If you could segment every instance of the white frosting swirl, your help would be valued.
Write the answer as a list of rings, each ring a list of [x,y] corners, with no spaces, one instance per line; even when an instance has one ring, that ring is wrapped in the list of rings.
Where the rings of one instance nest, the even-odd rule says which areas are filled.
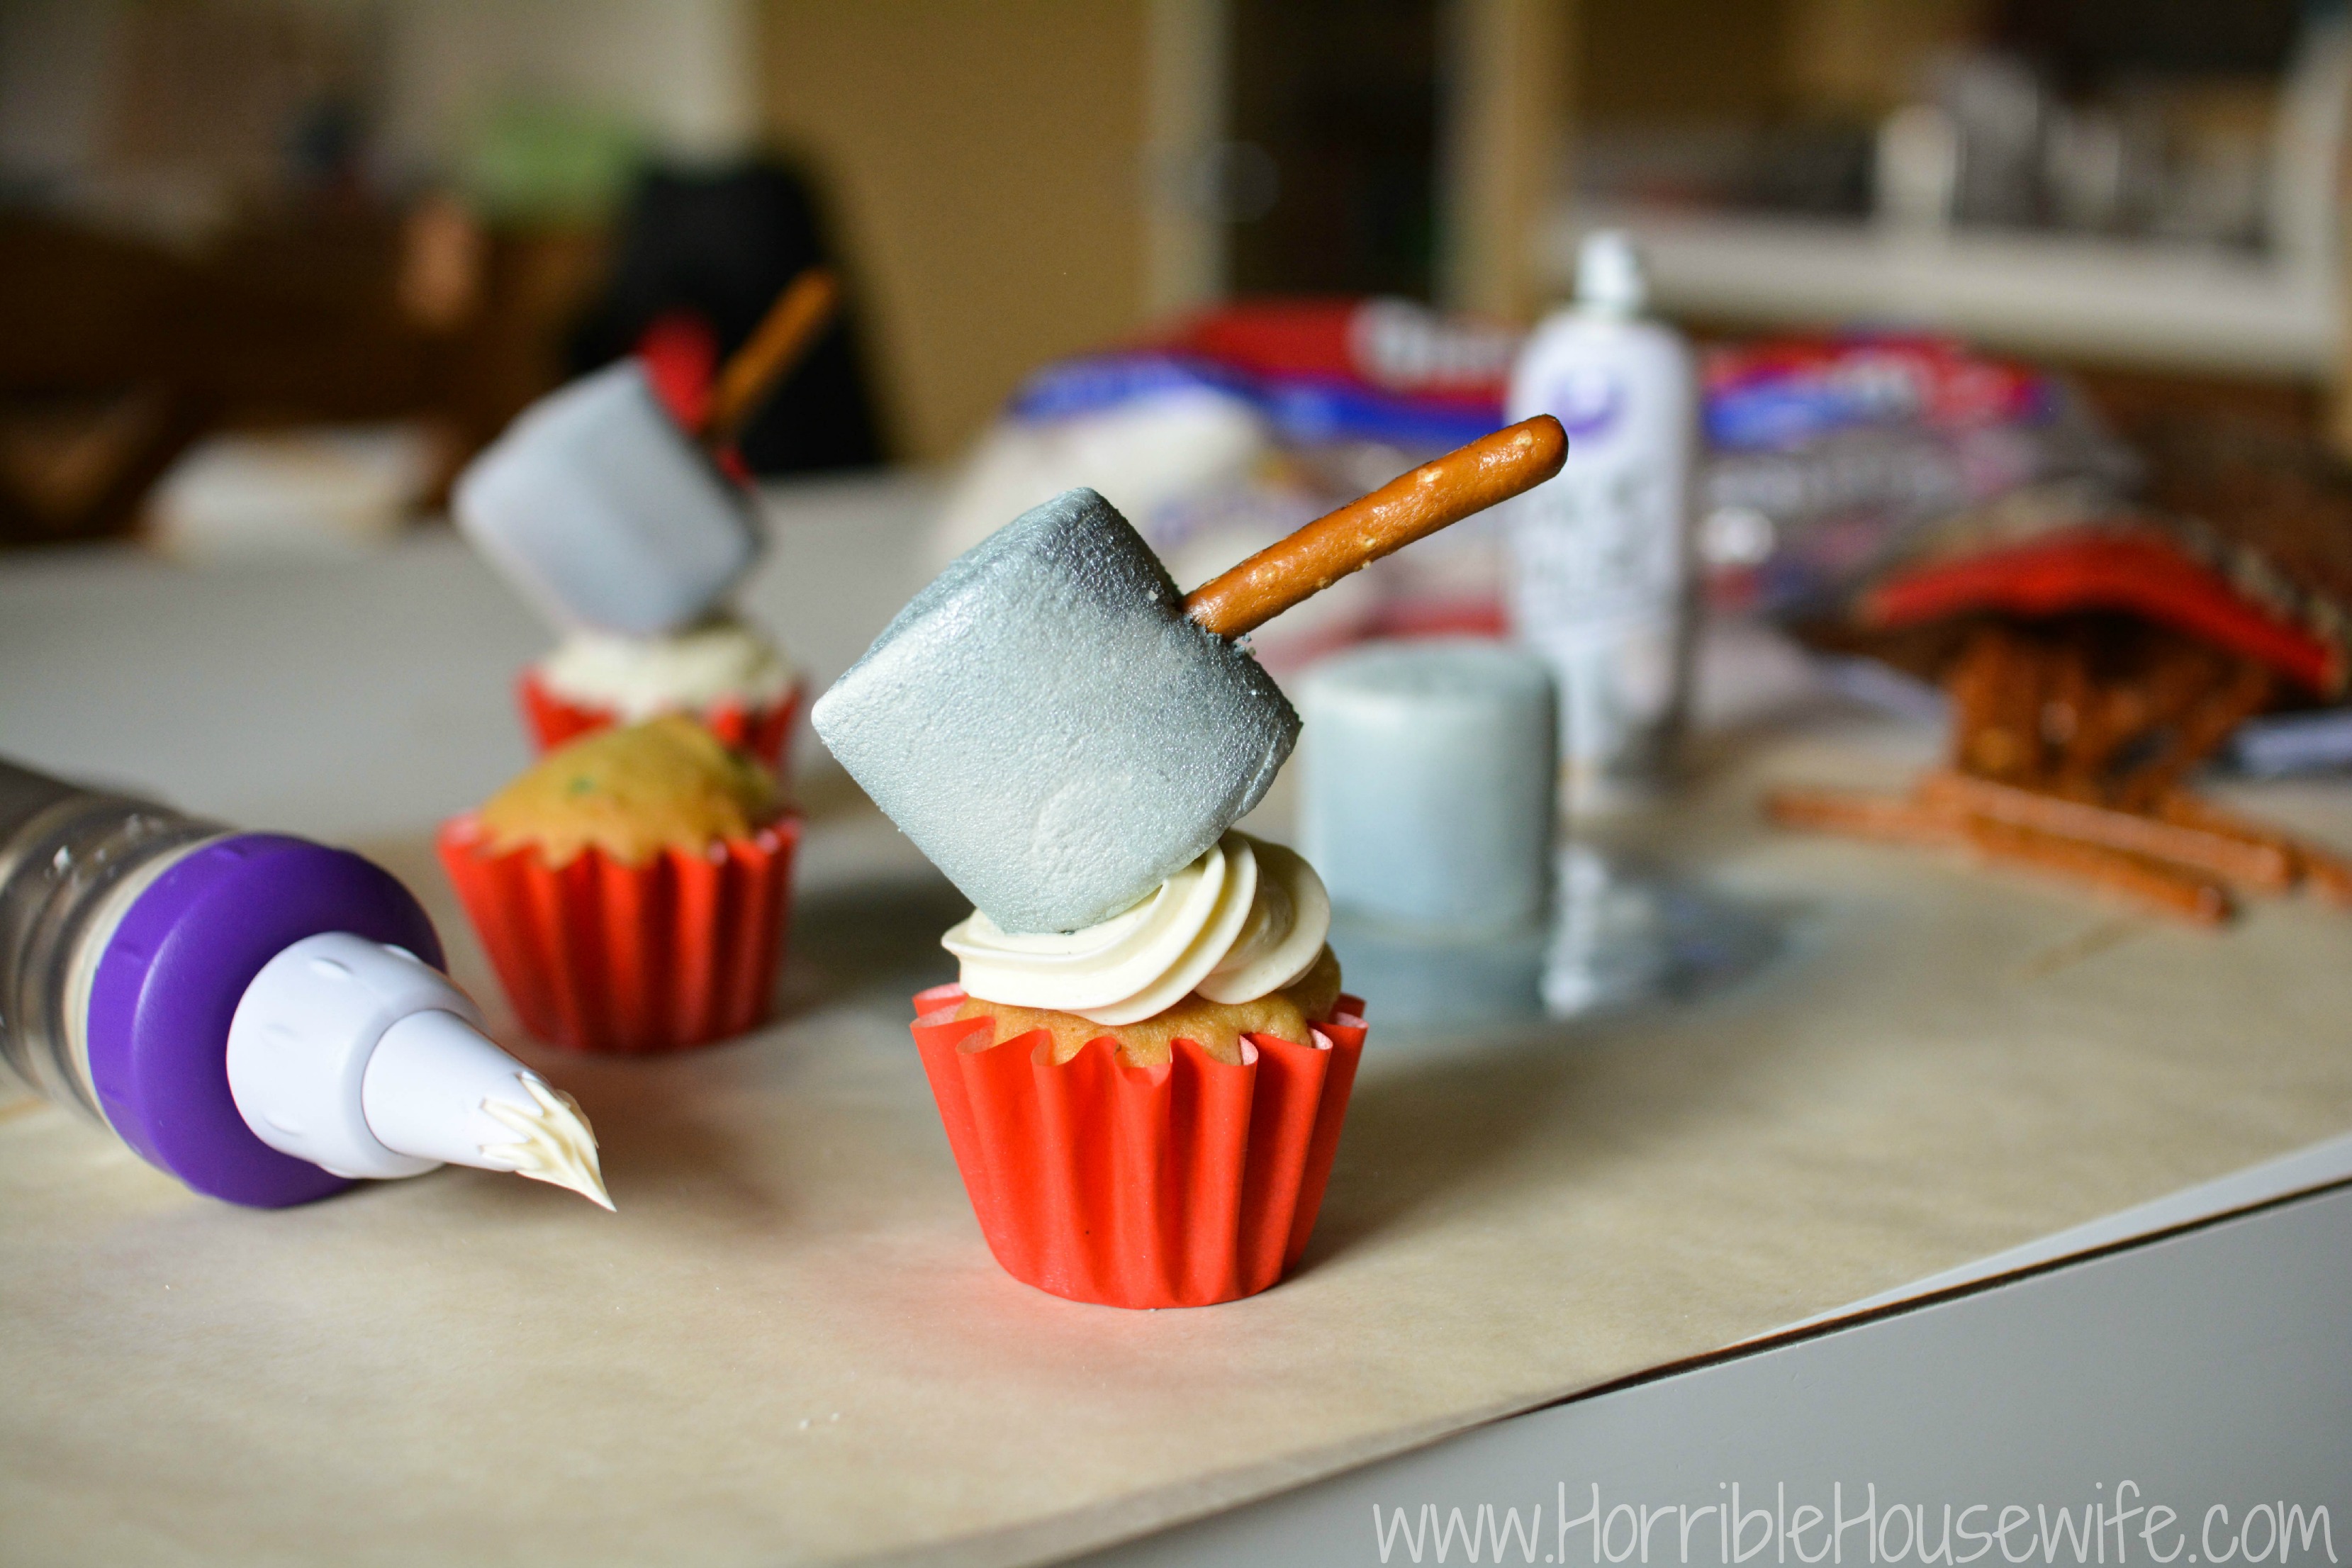
[[[610,1211],[614,1208],[603,1180],[595,1137],[575,1099],[551,1086],[535,1072],[524,1071],[516,1076],[535,1104],[526,1107],[490,1098],[480,1102],[481,1110],[517,1135],[515,1142],[480,1145],[480,1154],[495,1167],[576,1192]]]
[[[1135,906],[1106,921],[1069,933],[1007,934],[979,910],[950,931],[941,942],[961,962],[961,984],[973,998],[1067,1012],[1109,1026],[1150,1018],[1193,992],[1221,1004],[1250,1001],[1290,984],[1313,966],[1328,937],[1331,907],[1320,879],[1304,858],[1286,848],[1230,831],[1212,848]]]
[[[780,699],[791,687],[795,671],[770,642],[739,619],[720,617],[668,636],[642,638],[586,630],[570,635],[538,665],[539,676],[550,690],[568,699],[613,710],[625,722],[635,722],[671,711],[697,711],[730,699],[753,708]]]

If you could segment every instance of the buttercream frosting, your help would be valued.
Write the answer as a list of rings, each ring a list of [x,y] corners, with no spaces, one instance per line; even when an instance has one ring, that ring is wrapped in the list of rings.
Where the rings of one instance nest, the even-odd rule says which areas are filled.
[[[722,616],[662,637],[637,637],[584,630],[569,636],[537,666],[541,681],[557,696],[613,710],[625,723],[666,712],[703,710],[728,700],[755,707],[780,700],[791,688],[796,672],[773,645],[740,620]]]
[[[530,1109],[494,1098],[482,1100],[480,1110],[516,1134],[516,1142],[481,1145],[485,1164],[575,1192],[610,1211],[614,1207],[604,1186],[593,1132],[573,1097],[549,1085],[534,1072],[516,1075],[535,1103]]]
[[[1286,848],[1229,830],[1219,842],[1135,906],[1107,921],[1068,933],[1006,933],[979,910],[947,932],[942,944],[961,961],[961,984],[969,995],[1002,1004],[1057,1010],[1112,1026],[1151,1017],[1194,992],[1213,1002],[1252,1001],[1293,983],[1312,967],[1328,936],[1331,910],[1320,879],[1304,858]]]

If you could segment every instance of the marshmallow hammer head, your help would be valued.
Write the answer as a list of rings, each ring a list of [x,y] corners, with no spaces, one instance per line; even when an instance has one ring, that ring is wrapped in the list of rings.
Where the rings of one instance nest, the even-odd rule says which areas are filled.
[[[869,795],[980,910],[1008,932],[1073,931],[1120,912],[1203,852],[1264,795],[1297,737],[1299,720],[1276,686],[1247,652],[1188,618],[1167,570],[1121,515],[1092,489],[1072,489],[1019,517],[956,561],[895,618],[865,656],[815,703],[811,719],[823,740]]]
[[[751,503],[660,405],[640,364],[626,360],[562,387],[526,410],[459,478],[452,500],[460,530],[520,593],[559,626],[646,637],[669,632],[696,621],[719,601],[757,559],[761,538]]]

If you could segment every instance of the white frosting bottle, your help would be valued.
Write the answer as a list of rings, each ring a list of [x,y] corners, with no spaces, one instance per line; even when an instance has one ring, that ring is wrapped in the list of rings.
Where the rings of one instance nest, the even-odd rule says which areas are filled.
[[[1571,445],[1561,472],[1509,505],[1515,573],[1509,605],[1514,635],[1551,664],[1560,693],[1559,741],[1572,810],[1613,804],[1657,781],[1667,768],[1688,700],[1693,608],[1688,517],[1697,408],[1694,359],[1679,333],[1642,315],[1647,289],[1635,248],[1621,231],[1588,235],[1580,252],[1576,303],[1541,322],[1522,351],[1510,381],[1506,417],[1514,421],[1549,412],[1562,422]]]
[[[205,1194],[255,1207],[287,1207],[332,1194],[357,1179],[412,1177],[446,1162],[518,1173],[574,1191],[609,1210],[593,1132],[575,1103],[487,1037],[478,1009],[438,968],[442,952],[427,914],[400,882],[354,854],[282,835],[239,833],[156,804],[54,780],[0,760],[0,1068],[52,1101],[84,1111],[153,1165]]]

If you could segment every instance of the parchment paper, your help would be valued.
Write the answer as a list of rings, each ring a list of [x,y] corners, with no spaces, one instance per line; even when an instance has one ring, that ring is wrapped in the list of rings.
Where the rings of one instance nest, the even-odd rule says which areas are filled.
[[[782,1024],[735,1046],[647,1062],[532,1057],[580,1098],[601,1134],[618,1215],[511,1177],[449,1171],[285,1213],[247,1213],[188,1195],[64,1111],[0,1101],[0,1557],[10,1563],[782,1563],[886,1554],[999,1563],[1048,1557],[1256,1495],[1521,1407],[1707,1350],[2352,1128],[2352,919],[2311,904],[2266,905],[2221,936],[2116,915],[2084,897],[1884,848],[1773,834],[1752,815],[1763,777],[1862,784],[1894,777],[1895,760],[1849,738],[1785,742],[1676,816],[1658,842],[1787,922],[1791,951],[1761,976],[1696,1005],[1468,1042],[1383,1037],[1377,975],[1355,975],[1374,1026],[1324,1216],[1302,1273],[1262,1298],[1206,1310],[1139,1314],[1061,1302],[1003,1277],[980,1243],[906,1031],[908,993],[950,971],[934,940],[962,908],[877,817],[835,810],[810,831]],[[464,982],[497,996],[421,844],[378,850],[432,900]],[[2352,806],[2319,788],[2242,801],[2352,843]]]

